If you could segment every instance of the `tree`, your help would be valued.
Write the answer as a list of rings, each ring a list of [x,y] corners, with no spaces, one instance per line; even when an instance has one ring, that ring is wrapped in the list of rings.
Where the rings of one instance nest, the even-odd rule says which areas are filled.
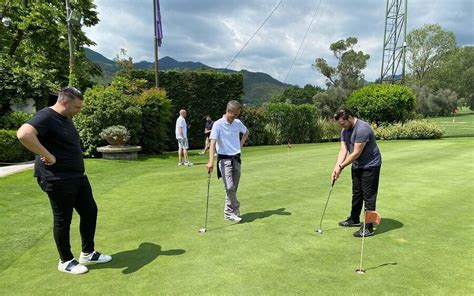
[[[312,84],[307,84],[302,88],[298,86],[292,86],[285,89],[283,93],[273,95],[268,102],[273,103],[289,103],[297,105],[306,104],[313,104],[313,97],[317,94],[323,91],[320,87],[311,85]]]
[[[51,90],[55,90],[67,84],[69,73],[69,54],[68,50],[65,6],[65,2],[61,0],[39,1],[24,0],[20,1],[8,1],[0,3],[0,13],[11,18],[11,26],[7,27],[0,25],[0,102],[1,106],[0,113],[8,112],[10,101],[23,102],[30,98],[37,100],[43,100]],[[95,45],[93,41],[89,39],[81,29],[82,26],[92,26],[98,23],[97,11],[92,10],[96,7],[91,0],[81,0],[73,2],[72,7],[74,11],[82,16],[82,24],[73,22],[73,27],[77,57],[76,65],[77,69],[76,77],[80,80],[78,87],[83,88],[90,84],[89,79],[90,75],[101,73],[98,68],[93,66],[85,56],[83,46]]]
[[[435,90],[444,89],[449,89],[456,92],[459,96],[461,98],[470,103],[474,98],[474,80],[471,78],[474,77],[474,46],[467,46],[465,47],[461,47],[451,50],[440,59],[438,67],[432,71],[428,77],[430,86]]]
[[[358,39],[354,37],[349,37],[345,40],[340,40],[330,45],[330,49],[339,62],[339,64],[335,67],[330,66],[324,58],[317,58],[313,67],[325,77],[327,78],[327,86],[340,87],[347,90],[354,90],[364,85],[364,76],[361,71],[365,68],[370,57],[368,54],[365,54],[361,51],[356,52],[353,48],[357,43]]]
[[[415,81],[418,84],[423,84],[428,74],[436,68],[445,54],[456,47],[455,33],[443,30],[439,24],[428,24],[412,31],[407,36],[407,65],[408,69],[411,73],[411,79]]]
[[[339,87],[329,87],[327,91],[316,94],[313,98],[314,104],[318,109],[320,111],[320,115],[327,118],[331,118],[338,108],[344,105],[350,92]]]

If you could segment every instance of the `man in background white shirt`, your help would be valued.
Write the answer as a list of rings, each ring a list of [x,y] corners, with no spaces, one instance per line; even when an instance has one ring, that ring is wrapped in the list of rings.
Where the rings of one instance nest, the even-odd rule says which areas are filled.
[[[185,119],[187,115],[187,111],[183,109],[179,112],[180,116],[176,119],[176,126],[175,130],[176,138],[178,142],[178,166],[184,165],[187,166],[192,166],[193,164],[189,162],[187,150],[189,149],[187,135],[187,124]]]
[[[241,107],[238,101],[233,100],[227,103],[226,112],[222,118],[216,121],[213,126],[210,136],[210,145],[209,160],[207,166],[208,172],[211,173],[214,166],[214,154],[216,150],[216,142],[218,158],[217,164],[218,168],[218,179],[222,176],[226,192],[224,212],[224,219],[239,222],[243,219],[240,216],[240,203],[237,198],[237,193],[241,172],[241,161],[240,157],[241,149],[248,138],[249,132],[243,123],[237,118],[240,113]],[[242,138],[239,137],[242,132]]]

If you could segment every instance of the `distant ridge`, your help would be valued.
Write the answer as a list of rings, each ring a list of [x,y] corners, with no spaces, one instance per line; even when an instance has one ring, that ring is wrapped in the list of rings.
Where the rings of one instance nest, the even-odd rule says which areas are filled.
[[[243,76],[244,90],[243,103],[251,105],[260,105],[268,100],[273,94],[282,92],[287,85],[275,79],[266,73],[258,72],[253,72],[245,70],[239,71]],[[98,83],[109,83],[114,75],[119,69],[118,65],[114,61],[107,58],[101,54],[91,49],[85,48],[85,52],[88,59],[101,67],[103,72],[103,77],[96,78]],[[214,68],[198,62],[188,61],[180,62],[168,56],[159,59],[159,69],[164,71],[173,69],[180,70],[184,70],[213,69],[217,71],[228,72],[238,72],[233,70]],[[154,63],[145,61],[141,61],[133,64],[137,69],[153,69]]]

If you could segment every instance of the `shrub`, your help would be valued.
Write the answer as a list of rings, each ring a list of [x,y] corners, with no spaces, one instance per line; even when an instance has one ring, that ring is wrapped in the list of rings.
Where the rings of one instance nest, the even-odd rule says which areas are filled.
[[[139,106],[131,97],[126,95],[120,90],[112,86],[105,87],[101,85],[97,85],[91,89],[88,89],[85,95],[85,101],[83,109],[74,119],[80,135],[86,156],[91,156],[95,155],[97,146],[104,142],[100,138],[99,133],[107,127],[115,125],[120,125],[124,126],[129,130],[131,135],[129,144],[134,145],[138,144],[142,134],[142,113]]]
[[[190,127],[188,129],[188,139],[191,147],[201,147],[203,142],[204,118],[208,114],[214,119],[220,118],[225,111],[226,105],[230,100],[235,100],[240,101],[243,94],[243,76],[239,73],[224,73],[212,71],[178,71],[172,70],[160,72],[160,87],[165,90],[168,98],[172,103],[172,120],[168,127],[168,135],[170,139],[168,143],[168,147],[176,147],[174,134],[175,128],[174,123],[179,114],[179,109],[186,109],[188,113],[186,121]],[[130,72],[130,77],[142,79],[148,81],[147,87],[153,86],[155,81],[154,75],[154,71],[134,70]]]
[[[263,145],[268,144],[268,140],[269,136],[268,136],[265,128],[266,122],[264,109],[260,107],[244,107],[241,111],[239,118],[245,125],[249,129],[250,135],[246,145],[252,146],[257,145]]]
[[[324,92],[319,93],[314,96],[313,99],[315,105],[320,111],[320,115],[327,118],[332,118],[334,114],[340,106],[344,106],[349,94],[348,91],[343,89],[339,87],[330,87]]]
[[[277,103],[273,104],[268,104],[266,112],[267,121],[269,125],[266,128],[274,138],[269,141],[277,144],[288,143],[307,143],[316,141],[319,136],[319,132],[316,119],[318,111],[316,107],[308,104],[296,105],[281,103]]]
[[[140,143],[144,152],[149,153],[160,153],[164,151],[169,140],[168,133],[168,129],[172,120],[171,107],[171,101],[166,96],[166,92],[161,89],[153,88],[143,92],[136,100],[141,108],[142,114],[142,120],[143,134]]]
[[[341,129],[337,122],[335,120],[322,117],[321,117],[317,119],[317,124],[319,127],[320,133],[320,137],[319,141],[331,141],[336,140],[340,138]]]
[[[408,139],[438,139],[442,137],[445,131],[439,126],[433,122],[428,121],[424,120],[413,120],[407,122],[404,124],[398,123],[385,126],[378,126],[380,127],[373,126],[377,139],[385,140]]]
[[[451,115],[453,112],[455,110],[462,105],[460,100],[455,92],[448,89],[440,89],[434,93],[430,88],[423,86],[424,87],[412,86],[412,88],[416,94],[416,111],[426,117],[447,116]]]
[[[372,84],[355,91],[352,93],[347,102],[347,106],[359,117],[370,122],[374,122],[378,124],[383,123],[405,122],[414,116],[416,98],[411,89],[405,86],[388,84]]]
[[[26,149],[19,141],[16,136],[16,130],[6,130],[0,129],[0,162],[13,163],[28,161],[34,159],[34,154]]]
[[[16,130],[20,128],[22,124],[31,119],[33,115],[25,112],[16,111],[18,112],[10,112],[0,118],[0,127],[1,129],[12,130]]]

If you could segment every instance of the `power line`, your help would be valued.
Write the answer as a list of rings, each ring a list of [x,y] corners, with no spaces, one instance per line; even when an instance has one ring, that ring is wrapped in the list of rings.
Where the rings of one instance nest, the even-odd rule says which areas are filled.
[[[282,82],[286,84],[287,80],[299,54],[306,39],[312,25],[317,13],[318,13],[322,0],[320,0],[314,14],[313,15],[310,23],[301,42],[297,52],[288,71],[284,81],[285,82]]]
[[[229,67],[238,56],[254,37],[264,25],[277,9],[281,4],[283,1],[284,0],[280,0],[279,2],[267,17],[254,33],[250,38],[244,45],[237,53],[228,64],[225,68],[226,69],[230,68]]]

